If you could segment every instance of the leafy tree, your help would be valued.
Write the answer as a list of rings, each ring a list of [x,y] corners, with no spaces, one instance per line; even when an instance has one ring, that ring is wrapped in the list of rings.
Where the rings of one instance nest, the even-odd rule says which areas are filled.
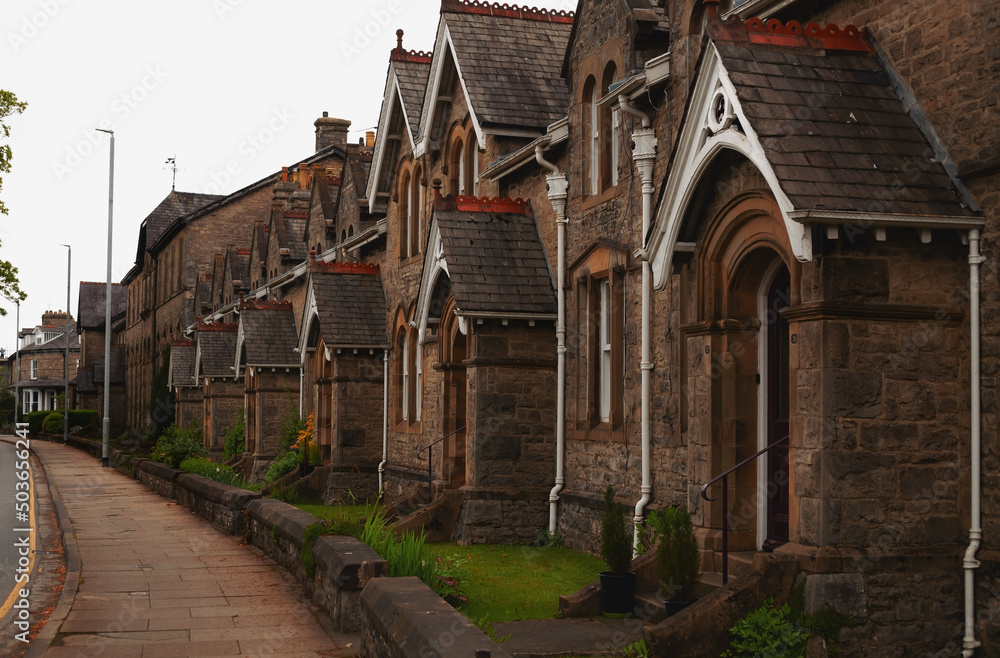
[[[6,141],[10,133],[10,129],[5,120],[13,115],[22,113],[27,108],[27,103],[19,101],[13,92],[0,90],[0,140],[4,140],[0,145],[0,174],[10,173],[11,168],[12,150]],[[0,259],[0,296],[11,302],[18,303],[26,299],[26,294],[19,289],[18,269],[8,261]],[[8,210],[0,198],[0,214],[8,215]],[[0,315],[7,315],[6,309],[0,307]],[[0,176],[0,191],[4,180]]]

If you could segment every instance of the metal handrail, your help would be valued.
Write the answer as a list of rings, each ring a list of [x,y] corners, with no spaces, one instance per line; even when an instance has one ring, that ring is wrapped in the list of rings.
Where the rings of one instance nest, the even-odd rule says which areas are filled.
[[[701,490],[701,495],[704,500],[714,502],[718,498],[710,498],[707,493],[709,487],[722,479],[722,506],[723,510],[722,521],[723,530],[722,543],[723,560],[722,569],[722,580],[724,586],[728,581],[728,532],[729,528],[728,521],[729,512],[728,507],[728,485],[727,480],[728,476],[743,466],[754,461],[780,444],[789,441],[789,434],[776,440],[754,454],[704,484]]]
[[[432,483],[433,479],[432,470],[432,452],[431,448],[435,445],[442,442],[460,432],[465,430],[466,426],[463,426],[419,449],[417,455],[419,459],[422,452],[426,450],[428,451],[428,502],[431,502],[432,498]]]

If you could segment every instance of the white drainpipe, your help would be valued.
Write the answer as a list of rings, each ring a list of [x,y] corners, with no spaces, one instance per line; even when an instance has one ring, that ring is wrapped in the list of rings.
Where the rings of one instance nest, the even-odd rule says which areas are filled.
[[[980,501],[981,493],[981,428],[980,407],[981,403],[980,360],[980,290],[979,267],[984,260],[979,251],[979,231],[973,228],[969,233],[970,297],[971,415],[970,420],[971,442],[971,512],[969,536],[970,540],[963,562],[965,586],[965,631],[963,657],[972,658],[980,644],[975,638],[974,570],[980,566],[980,562],[975,559],[982,537]]]
[[[539,164],[553,173],[546,176],[548,196],[556,217],[557,229],[557,321],[556,329],[557,345],[557,396],[556,419],[556,474],[555,483],[549,494],[549,532],[554,535],[557,531],[557,511],[559,495],[565,484],[564,464],[565,460],[565,427],[566,337],[565,304],[565,274],[566,266],[565,247],[567,218],[565,213],[568,194],[568,178],[553,164],[543,158],[544,146],[538,145],[535,150],[536,160]]]
[[[650,418],[650,378],[653,365],[651,358],[651,313],[650,308],[651,268],[645,249],[645,242],[651,220],[653,187],[653,171],[656,154],[656,138],[649,115],[632,106],[624,95],[619,95],[619,103],[622,110],[639,118],[643,128],[633,131],[633,156],[642,179],[642,235],[643,247],[636,254],[642,263],[641,336],[641,448],[642,470],[641,497],[635,506],[633,546],[638,549],[639,529],[644,520],[644,511],[651,498],[652,486],[650,445],[651,441]]]
[[[382,460],[378,466],[379,492],[380,498],[384,493],[385,469],[387,462],[388,432],[389,402],[389,350],[385,348],[383,357],[384,365],[383,398],[383,429],[382,452]]]

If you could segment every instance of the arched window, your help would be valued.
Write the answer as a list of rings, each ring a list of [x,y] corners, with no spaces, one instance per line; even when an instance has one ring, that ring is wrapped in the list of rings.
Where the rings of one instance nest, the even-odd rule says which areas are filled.
[[[424,203],[422,179],[422,171],[418,166],[414,172],[409,188],[409,234],[410,240],[409,251],[411,256],[421,252]]]
[[[397,331],[395,343],[395,352],[394,377],[395,419],[397,423],[404,421],[409,413],[406,405],[407,393],[407,379],[408,373],[405,358],[407,343],[405,326],[400,326]]]
[[[619,150],[618,133],[619,109],[612,111],[606,106],[599,112],[601,139],[601,190],[618,184],[618,162]],[[602,97],[608,94],[611,86],[615,81],[617,69],[615,61],[607,62],[602,79],[601,92]]]
[[[463,172],[465,183],[464,187],[466,191],[466,195],[478,196],[479,161],[478,144],[474,131],[468,135],[467,146],[465,156],[465,166]]]
[[[404,171],[400,179],[398,190],[398,210],[397,214],[398,222],[398,250],[399,258],[403,259],[409,257],[409,235],[408,231],[409,223],[410,175],[410,171]]]
[[[465,164],[465,154],[464,141],[459,138],[455,142],[452,148],[449,166],[449,188],[450,194],[456,195],[464,195],[465,193],[463,172]]]
[[[408,377],[406,389],[406,403],[404,408],[407,412],[407,419],[412,423],[420,420],[419,397],[418,389],[420,385],[421,374],[418,362],[419,347],[418,342],[418,334],[414,328],[407,332],[406,347],[406,361],[404,367]]]
[[[584,84],[583,99],[583,129],[585,152],[585,187],[587,195],[593,195],[599,193],[599,144],[600,138],[597,101],[599,92],[594,76],[589,76]]]

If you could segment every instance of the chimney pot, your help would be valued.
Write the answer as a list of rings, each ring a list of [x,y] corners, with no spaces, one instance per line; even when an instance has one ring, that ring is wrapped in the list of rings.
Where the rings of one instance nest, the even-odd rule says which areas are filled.
[[[373,148],[375,144],[375,131],[368,130],[365,135],[365,145],[369,148]]]

